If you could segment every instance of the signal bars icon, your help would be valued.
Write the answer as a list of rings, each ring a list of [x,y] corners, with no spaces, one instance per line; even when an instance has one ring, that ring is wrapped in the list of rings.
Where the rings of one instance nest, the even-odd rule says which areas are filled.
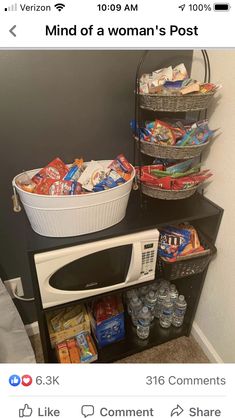
[[[10,11],[17,11],[17,3],[13,4],[11,6],[7,7],[3,10],[7,11],[5,12]]]

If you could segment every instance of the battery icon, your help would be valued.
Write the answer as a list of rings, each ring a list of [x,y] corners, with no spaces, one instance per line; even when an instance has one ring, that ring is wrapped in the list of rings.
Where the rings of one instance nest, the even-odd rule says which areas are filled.
[[[228,10],[232,7],[228,4],[230,3],[214,3],[213,8],[214,6],[214,11],[230,11]]]

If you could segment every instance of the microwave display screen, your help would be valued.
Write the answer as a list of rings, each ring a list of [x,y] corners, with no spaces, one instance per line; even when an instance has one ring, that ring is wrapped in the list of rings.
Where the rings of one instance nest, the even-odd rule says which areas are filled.
[[[129,245],[119,246],[106,249],[80,258],[70,263],[63,267],[51,276],[49,283],[53,288],[61,290],[72,291],[87,290],[110,286],[124,282],[126,278],[131,260],[132,246],[130,243]]]

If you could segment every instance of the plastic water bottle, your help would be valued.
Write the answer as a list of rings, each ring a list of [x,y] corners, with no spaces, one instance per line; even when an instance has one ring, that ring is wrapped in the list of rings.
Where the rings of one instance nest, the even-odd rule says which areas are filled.
[[[137,336],[141,339],[147,339],[149,335],[150,329],[151,318],[151,314],[148,308],[149,307],[144,306],[139,313],[137,328]]]
[[[165,289],[168,290],[169,290],[170,286],[171,283],[167,280],[163,279],[161,280],[160,281],[160,287]]]
[[[129,304],[131,312],[131,316],[133,325],[136,326],[137,326],[138,321],[139,313],[143,306],[142,301],[137,297],[133,297],[135,298],[132,298]]]
[[[178,292],[175,284],[171,284],[169,290],[169,295],[172,303],[175,304],[176,301],[178,297]]]
[[[179,296],[175,303],[174,308],[172,320],[172,325],[176,327],[180,327],[183,323],[184,322],[184,318],[187,307],[187,303],[184,296],[183,295],[179,295]]]
[[[150,290],[148,294],[145,297],[144,301],[144,305],[148,307],[151,314],[151,322],[154,318],[154,312],[157,301],[157,297],[156,293],[152,290]]]
[[[150,286],[150,290],[154,291],[156,293],[158,290],[160,286],[160,285],[159,281],[154,281]]]
[[[138,293],[139,297],[142,301],[144,300],[146,295],[149,291],[149,287],[147,286],[143,286],[138,289],[139,291]]]
[[[160,287],[158,291],[156,304],[155,307],[154,311],[154,315],[156,318],[160,318],[160,316],[162,309],[162,305],[167,296],[167,292],[165,288]]]
[[[134,311],[139,310],[142,308],[142,303],[140,299],[139,300],[138,296],[133,296],[130,300],[127,306],[127,313],[128,311],[129,315],[132,315],[132,312],[136,312]]]
[[[171,326],[173,314],[173,304],[170,299],[170,295],[167,295],[167,296],[162,305],[162,311],[160,317],[160,325],[164,328],[168,328]]]
[[[138,297],[138,293],[137,289],[132,289],[128,290],[125,294],[126,303],[129,304],[130,300],[134,297]]]

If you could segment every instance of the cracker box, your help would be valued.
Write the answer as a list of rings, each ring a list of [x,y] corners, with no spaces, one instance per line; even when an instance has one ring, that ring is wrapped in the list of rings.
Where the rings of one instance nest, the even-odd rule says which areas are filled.
[[[47,313],[46,317],[49,334],[52,348],[57,344],[73,337],[74,337],[82,331],[86,331],[90,332],[90,322],[88,314],[86,309],[83,304],[77,304],[71,308],[63,309],[63,308],[51,311]],[[77,312],[83,313],[83,321],[79,323],[79,313]]]
[[[89,314],[91,325],[92,331],[98,345],[101,348],[109,344],[117,342],[121,340],[125,337],[124,312],[123,305],[120,296],[106,296],[96,301],[90,306],[89,310]]]

